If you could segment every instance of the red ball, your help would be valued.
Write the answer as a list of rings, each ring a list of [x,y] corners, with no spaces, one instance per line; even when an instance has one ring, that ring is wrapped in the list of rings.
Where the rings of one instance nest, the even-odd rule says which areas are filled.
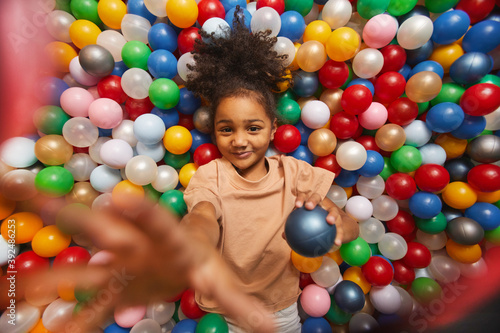
[[[203,0],[198,3],[198,19],[197,17],[198,22],[202,27],[205,21],[211,18],[216,17],[224,19],[225,17],[225,10],[222,4],[219,0]]]
[[[384,286],[389,285],[392,281],[394,277],[394,272],[392,267],[390,263],[385,259],[381,257],[377,256],[372,256],[361,268],[363,274],[366,279],[371,285],[376,286]]]
[[[182,297],[182,295],[183,295],[185,291],[184,290],[179,293],[170,297],[165,299],[165,302],[171,303],[179,301]]]
[[[89,147],[77,147],[73,146],[73,151],[75,154],[79,153],[83,153],[88,154],[89,152]]]
[[[310,274],[301,272],[300,275],[299,286],[302,290],[308,285],[313,284],[315,283]]]
[[[341,171],[341,167],[338,163],[334,154],[330,154],[330,155],[318,157],[314,162],[314,166],[322,168],[330,171],[336,174],[337,176]]]
[[[86,265],[89,261],[91,257],[90,252],[82,247],[76,246],[72,246],[74,247],[69,247],[61,251],[55,258],[53,262],[53,268],[72,267],[77,266],[82,265],[80,266]]]
[[[359,123],[357,118],[355,115],[345,112],[338,112],[331,118],[330,123],[330,129],[335,135],[339,139],[347,139],[353,137],[356,133],[359,127]]]
[[[380,148],[377,145],[374,137],[369,135],[363,135],[359,137],[354,140],[359,143],[367,150],[372,150],[378,152],[380,152]]]
[[[412,234],[416,227],[415,222],[413,216],[409,213],[403,210],[399,210],[397,214],[392,220],[386,221],[386,225],[389,231],[396,233],[402,236],[408,235]]]
[[[113,100],[120,104],[124,103],[128,97],[123,90],[121,84],[121,77],[114,75],[110,75],[101,79],[97,85],[97,89],[98,93],[101,98],[108,98]]]
[[[215,159],[222,157],[222,156],[217,147],[217,146],[211,143],[204,143],[197,147],[195,151],[194,150],[193,159],[194,163],[198,165],[199,166],[206,164]]]
[[[396,260],[398,261],[393,261],[392,263],[394,267],[394,280],[399,283],[402,284],[408,284],[412,283],[415,279],[415,273],[413,269],[404,264],[402,260]]]
[[[390,103],[394,101],[404,93],[406,84],[406,80],[404,78],[400,73],[391,71],[383,74],[378,77],[375,83],[375,97],[383,104]]]
[[[373,97],[371,91],[363,85],[357,84],[349,87],[343,92],[341,99],[341,106],[343,110],[354,115],[358,115],[367,110],[373,101]]]
[[[389,122],[402,126],[408,125],[409,124],[418,117],[419,107],[418,109],[418,104],[406,97],[402,97],[395,100],[391,103],[387,109],[388,113],[388,118]]]
[[[428,266],[431,262],[431,258],[432,258],[430,250],[424,245],[420,243],[416,242],[407,242],[408,249],[406,255],[401,259],[405,265],[411,268],[424,268]]]
[[[482,20],[487,17],[490,12],[492,11],[495,6],[495,0],[461,0],[454,9],[465,11],[469,16],[472,24],[476,23]]]
[[[195,42],[196,38],[197,39],[201,40],[201,36],[199,33],[199,28],[194,27],[190,27],[185,29],[184,29],[179,33],[177,41],[178,43],[178,49],[181,54],[187,53],[193,51]]]
[[[293,125],[286,124],[278,127],[274,136],[274,141],[273,141],[275,148],[284,153],[288,153],[292,152],[297,149],[301,142],[301,135],[299,130]]]
[[[385,184],[386,186],[386,190],[388,195],[397,200],[406,200],[412,197],[415,193],[417,189],[416,184],[414,180],[410,175],[403,173],[394,173],[388,177]]]
[[[128,98],[125,104],[125,108],[127,112],[130,119],[135,121],[139,116],[143,114],[150,113],[154,106],[150,100],[148,96],[147,98],[143,99],[138,99]]]
[[[476,84],[468,88],[463,94],[460,99],[460,105],[465,113],[474,116],[483,116],[493,112],[500,107],[500,87],[490,83],[482,83],[480,84]]]
[[[322,67],[318,72],[318,78],[323,87],[327,89],[335,89],[341,87],[347,80],[349,76],[349,68],[345,62],[337,62],[332,60],[328,60]]]
[[[407,57],[406,52],[401,46],[397,45],[393,45],[392,44],[379,49],[383,56],[384,62],[383,66],[380,72],[380,74],[392,71],[397,72],[405,65]]]
[[[481,165],[474,166],[469,172],[467,176],[467,180],[469,184],[477,189],[482,192],[492,192],[500,190],[500,166],[492,164],[479,164]]]
[[[195,300],[195,291],[192,289],[187,289],[183,294],[181,298],[180,305],[181,310],[185,314],[187,318],[193,319],[197,319],[202,317],[202,316],[206,314],[206,312],[200,309],[198,305]]]
[[[256,8],[259,9],[262,7],[270,7],[276,10],[280,15],[284,13],[285,9],[285,4],[284,0],[257,0]]]
[[[184,114],[179,112],[178,111],[179,116],[179,120],[177,125],[178,125],[182,126],[186,128],[190,131],[194,129],[195,128],[193,120],[193,115]]]
[[[450,181],[450,176],[448,171],[443,166],[436,164],[422,164],[416,171],[414,177],[416,184],[422,191],[433,192],[438,192],[442,190],[447,186]]]
[[[37,255],[34,251],[27,251],[20,254],[15,258],[13,271],[17,271],[18,276],[32,274],[39,272],[43,270],[48,270],[50,267],[50,263],[48,258],[41,257]]]

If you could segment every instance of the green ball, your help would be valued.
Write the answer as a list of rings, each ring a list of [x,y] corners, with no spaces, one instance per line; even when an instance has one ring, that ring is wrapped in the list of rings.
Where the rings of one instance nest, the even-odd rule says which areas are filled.
[[[75,287],[74,292],[75,298],[77,301],[82,303],[87,302],[91,300],[97,295],[98,291],[96,288],[92,287],[89,285],[81,285]]]
[[[196,327],[195,333],[227,333],[229,330],[228,325],[224,317],[219,314],[213,313],[208,313],[201,318]]]
[[[181,169],[185,164],[189,163],[191,156],[189,151],[183,154],[174,154],[167,151],[166,152],[163,159],[166,164],[174,168],[175,169]]]
[[[484,232],[484,236],[487,241],[492,243],[496,245],[500,245],[500,226],[492,230],[485,230]]]
[[[60,166],[49,166],[39,171],[35,177],[35,186],[38,191],[43,194],[48,196],[55,197],[59,197],[63,196],[71,191],[74,185],[74,180],[73,176],[70,171]]]
[[[285,11],[289,11],[292,10],[298,12],[303,16],[306,16],[311,10],[313,8],[314,2],[313,0],[285,0]]]
[[[490,83],[495,85],[500,86],[500,77],[496,75],[492,74],[487,74],[480,80],[472,84],[466,86],[466,88],[468,88],[476,84],[486,83]]]
[[[439,94],[435,98],[430,101],[431,105],[434,106],[440,103],[446,102],[450,102],[454,103],[459,104],[461,97],[465,91],[464,87],[455,83],[444,83]]]
[[[391,164],[390,162],[390,158],[388,157],[383,157],[384,161],[384,166],[382,171],[379,175],[386,181],[388,177],[397,172]]]
[[[171,109],[175,107],[178,103],[180,99],[180,90],[176,83],[170,79],[166,78],[159,78],[152,82],[149,88],[149,97],[152,103],[157,107],[161,109]]]
[[[412,10],[415,6],[417,4],[418,0],[391,0],[387,9],[388,13],[392,15],[393,16],[400,16],[406,14]]]
[[[71,0],[56,0],[56,5],[55,9],[65,11],[71,14],[72,14],[71,8],[70,5]]]
[[[77,19],[84,19],[92,22],[99,26],[103,23],[98,14],[98,0],[71,0],[70,6],[73,16]]]
[[[277,112],[279,116],[281,124],[289,124],[293,125],[297,123],[300,118],[301,114],[301,110],[299,104],[294,100],[286,98],[281,98],[277,104]]]
[[[77,315],[85,308],[86,304],[85,302],[79,302],[74,306],[73,311],[73,316],[75,316]]]
[[[158,202],[159,199],[161,195],[162,194],[155,189],[154,190],[153,186],[150,184],[143,186],[143,188],[145,192],[145,197],[150,201],[154,202]]]
[[[426,277],[419,277],[414,280],[411,285],[411,290],[415,298],[419,303],[424,304],[429,304],[431,301],[440,297],[442,293],[442,289],[440,285],[434,280],[430,278]]]
[[[330,308],[325,316],[328,321],[332,323],[337,325],[341,325],[345,324],[349,322],[352,316],[352,314],[345,312],[341,309],[339,308],[334,299],[333,295],[330,295],[331,300],[331,304]]]
[[[298,99],[297,98],[296,94],[291,90],[293,89],[289,89],[284,92],[280,94],[279,95],[279,99],[286,98],[294,100]]]
[[[405,173],[414,171],[419,168],[422,163],[422,157],[420,151],[415,147],[405,145],[400,148],[392,153],[390,159],[391,164],[397,171]]]
[[[187,207],[183,197],[183,193],[181,191],[173,189],[175,190],[170,190],[165,192],[160,196],[159,200],[159,204],[168,209],[179,216],[183,216],[187,211]]]
[[[454,7],[459,1],[460,0],[425,0],[425,7],[432,13],[442,13]]]
[[[62,108],[57,106],[48,105],[38,108],[34,114],[33,118],[34,124],[39,131],[45,134],[53,134],[62,135],[62,129],[64,125],[71,117],[64,112]]]
[[[354,74],[353,73],[352,66],[351,64],[347,64],[348,68],[349,71],[347,80],[346,81],[340,88],[340,89],[344,90],[348,87],[347,86],[353,79]]]
[[[498,201],[494,203],[493,203],[496,207],[500,208],[500,200]]]
[[[368,243],[369,247],[370,247],[371,253],[372,256],[376,255],[380,255],[381,254],[377,243]]]
[[[147,61],[151,53],[151,49],[143,42],[132,40],[134,41],[128,41],[122,48],[121,54],[123,59],[123,61],[128,68],[139,68],[148,71]]]
[[[369,260],[371,253],[370,247],[366,241],[360,237],[350,242],[343,244],[340,248],[340,254],[342,258],[345,262],[351,266],[361,266]]]
[[[416,217],[415,218],[415,223],[418,229],[426,233],[431,234],[437,234],[445,230],[447,225],[447,220],[445,216],[441,211],[439,214],[433,217],[428,219],[424,219]]]
[[[417,103],[418,109],[418,115],[420,115],[427,111],[429,108],[430,103],[428,100],[427,102],[419,103]]]
[[[376,15],[384,13],[388,8],[391,0],[358,0],[357,5],[357,10],[359,14],[362,18],[369,19]]]

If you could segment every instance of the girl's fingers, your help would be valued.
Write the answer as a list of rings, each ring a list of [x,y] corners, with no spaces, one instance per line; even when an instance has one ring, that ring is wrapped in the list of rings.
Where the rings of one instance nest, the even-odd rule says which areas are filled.
[[[319,194],[315,193],[308,198],[305,204],[306,209],[311,210],[315,208],[321,201],[321,198]]]

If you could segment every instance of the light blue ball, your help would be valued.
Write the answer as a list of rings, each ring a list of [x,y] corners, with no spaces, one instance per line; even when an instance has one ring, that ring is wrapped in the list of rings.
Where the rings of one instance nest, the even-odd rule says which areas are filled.
[[[120,170],[111,168],[105,165],[99,165],[91,172],[90,179],[90,184],[96,191],[101,192],[111,192],[113,189],[122,179],[120,172]]]
[[[137,140],[147,145],[152,145],[157,143],[161,141],[165,133],[166,129],[165,125],[163,121],[159,116],[152,114],[143,114],[136,119],[133,126],[134,130],[134,135],[136,136]]]

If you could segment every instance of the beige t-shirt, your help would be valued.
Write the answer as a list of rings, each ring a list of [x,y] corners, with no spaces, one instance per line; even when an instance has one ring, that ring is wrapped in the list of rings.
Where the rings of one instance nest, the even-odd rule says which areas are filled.
[[[222,256],[238,278],[237,285],[245,292],[259,299],[270,311],[275,312],[285,308],[296,302],[300,293],[299,284],[299,272],[292,264],[290,258],[291,250],[282,236],[286,219],[294,208],[297,194],[301,192],[308,194],[318,193],[323,200],[332,184],[335,174],[324,169],[312,166],[306,162],[287,156],[278,155],[267,158],[270,171],[259,181],[250,181],[240,176],[228,160],[224,158],[218,159],[198,168],[184,193],[184,198],[189,212],[199,202],[207,201],[213,204],[221,230],[221,234],[218,246]],[[202,309],[211,312],[222,312],[212,299],[196,294],[196,300]]]

